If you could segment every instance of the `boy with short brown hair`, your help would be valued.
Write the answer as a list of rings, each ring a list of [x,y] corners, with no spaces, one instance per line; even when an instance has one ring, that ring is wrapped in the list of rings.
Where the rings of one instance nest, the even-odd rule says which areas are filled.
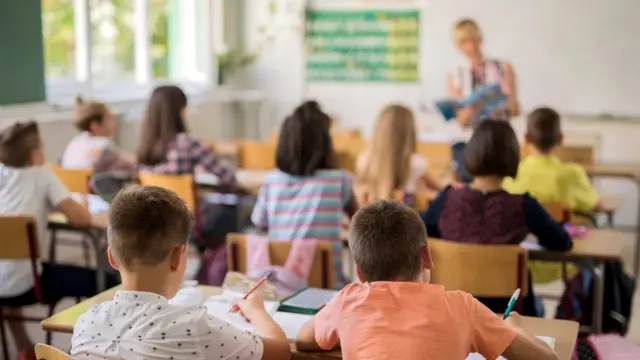
[[[108,254],[111,265],[120,272],[122,279],[122,289],[116,293],[113,300],[98,305],[81,316],[74,327],[71,355],[88,359],[123,358],[204,359],[231,359],[235,360],[286,359],[290,358],[290,350],[285,334],[266,312],[263,301],[256,297],[241,301],[238,305],[243,314],[256,329],[259,336],[240,331],[226,323],[208,315],[205,306],[177,306],[169,303],[181,287],[186,269],[188,241],[192,226],[191,215],[183,200],[174,192],[156,186],[134,186],[122,190],[114,199],[110,208],[108,234],[109,249]]]
[[[351,284],[344,289],[308,323],[304,325],[298,336],[302,344],[315,344],[326,351],[340,345],[344,360],[363,359],[409,359],[421,354],[432,359],[465,359],[469,353],[478,352],[488,359],[494,359],[502,355],[512,360],[535,359],[557,359],[555,353],[546,345],[526,335],[496,315],[469,294],[457,291],[445,291],[442,286],[429,284],[429,272],[433,267],[425,226],[416,212],[398,202],[381,200],[359,210],[352,219],[349,232],[349,244],[357,267],[356,272],[363,284]]]
[[[37,235],[41,244],[47,237],[46,228],[49,214],[54,211],[64,214],[70,223],[82,227],[90,226],[91,216],[86,208],[73,200],[70,193],[50,169],[44,166],[43,146],[37,123],[33,121],[16,123],[0,131],[0,216],[30,215],[34,217],[38,229]],[[39,276],[41,292],[46,302],[54,303],[64,297],[90,297],[96,294],[96,278],[95,271],[84,268],[38,261],[36,269]],[[39,300],[36,295],[35,281],[30,260],[0,260],[0,298],[6,307],[2,310],[8,315],[21,316],[22,307],[34,304]],[[21,321],[7,321],[17,346],[20,359],[34,358],[33,346]],[[108,279],[111,286],[115,284],[114,279]],[[46,253],[41,247],[40,254]]]

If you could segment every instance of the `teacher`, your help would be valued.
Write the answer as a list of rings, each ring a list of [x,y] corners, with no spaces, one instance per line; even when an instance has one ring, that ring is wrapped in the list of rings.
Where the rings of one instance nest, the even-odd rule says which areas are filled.
[[[458,21],[455,26],[453,32],[454,45],[465,56],[467,63],[463,66],[458,67],[455,72],[449,75],[447,83],[449,96],[458,99],[466,98],[478,87],[498,84],[507,98],[505,105],[484,117],[508,121],[511,117],[520,115],[520,108],[518,100],[515,72],[511,64],[494,59],[486,58],[482,52],[482,35],[478,25],[473,19],[466,18]],[[480,103],[457,110],[456,119],[462,128],[468,128],[484,106]],[[470,181],[464,168],[464,143],[454,144],[453,151],[454,160],[458,163],[458,180],[465,181]]]

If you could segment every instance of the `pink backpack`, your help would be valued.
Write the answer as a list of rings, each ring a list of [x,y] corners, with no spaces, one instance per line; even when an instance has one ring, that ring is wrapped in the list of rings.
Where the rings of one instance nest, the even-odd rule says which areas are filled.
[[[200,271],[197,278],[199,284],[214,286],[221,286],[223,283],[228,269],[227,258],[227,253],[226,246],[224,244],[217,246],[214,250],[206,248],[202,256],[202,262]]]

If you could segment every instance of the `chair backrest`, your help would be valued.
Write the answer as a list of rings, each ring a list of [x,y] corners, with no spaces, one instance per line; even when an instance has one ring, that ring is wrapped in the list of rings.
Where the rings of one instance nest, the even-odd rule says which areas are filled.
[[[334,289],[333,268],[332,244],[327,241],[319,241],[316,250],[308,281],[310,287]],[[243,234],[232,233],[227,235],[228,267],[230,271],[234,271],[246,274],[247,264],[246,256],[247,252],[247,236]],[[273,241],[269,243],[269,254],[272,265],[281,266],[285,264],[292,246],[292,242],[279,242]]]
[[[541,203],[543,207],[555,222],[562,223],[567,223],[571,222],[571,218],[572,216],[571,211],[569,205],[563,203],[551,202]]]
[[[239,154],[239,166],[241,169],[264,170],[270,170],[276,167],[275,162],[276,146],[271,144],[259,142],[244,140],[238,142]]]
[[[554,154],[564,162],[569,162],[578,164],[584,166],[589,166],[595,164],[595,159],[594,148],[590,146],[584,146],[564,145],[558,147],[554,150]],[[524,158],[531,153],[530,144],[525,143],[521,147],[521,158]]]
[[[452,148],[450,144],[438,142],[421,142],[417,144],[417,153],[427,159],[429,163],[429,169],[435,174],[441,174],[451,169],[453,160],[452,153]]]
[[[0,236],[0,259],[7,260],[16,260],[35,259],[39,258],[39,247],[37,226],[34,218],[30,216],[0,216],[0,232],[3,236]]]
[[[509,298],[517,288],[521,288],[521,297],[527,295],[528,289],[528,273],[527,269],[528,255],[526,250],[517,245],[484,245],[460,243],[436,239],[428,239],[435,268],[431,271],[431,283],[443,285],[448,290],[458,290],[467,292],[476,297],[501,298]]]
[[[356,157],[350,153],[346,151],[337,151],[336,154],[337,159],[339,168],[348,171],[352,173],[356,173]]]
[[[192,175],[187,174],[181,175],[165,175],[142,172],[138,174],[138,180],[141,185],[151,185],[161,187],[175,192],[184,200],[188,208],[191,212],[195,212],[197,209],[196,205],[197,199]]]
[[[366,145],[366,141],[360,135],[359,131],[351,130],[341,131],[332,132],[332,141],[335,151],[340,152],[345,152],[351,154],[355,158],[365,149]]]
[[[397,190],[394,195],[394,199],[401,202],[419,212],[423,212],[427,210],[430,202],[434,199],[436,195],[432,192],[428,191],[421,191],[414,193],[408,193],[402,190]]]
[[[94,172],[90,169],[66,169],[59,166],[51,164],[49,167],[70,192],[86,194],[91,193],[90,183],[90,179]]]
[[[35,347],[36,357],[39,360],[74,360],[71,356],[60,350],[56,348],[49,345],[37,343]]]

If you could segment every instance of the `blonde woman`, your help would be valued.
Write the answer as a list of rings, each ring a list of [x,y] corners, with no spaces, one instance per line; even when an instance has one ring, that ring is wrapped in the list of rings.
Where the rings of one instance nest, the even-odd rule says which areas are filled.
[[[448,78],[448,95],[458,99],[468,97],[474,89],[482,86],[499,84],[508,99],[504,107],[495,111],[486,117],[499,120],[508,120],[513,116],[518,116],[520,112],[517,90],[515,72],[511,64],[497,60],[485,57],[482,51],[482,34],[478,25],[473,19],[466,18],[458,21],[455,25],[453,31],[454,44],[468,62],[464,65],[457,68]],[[453,145],[453,157],[457,164],[457,176],[459,181],[468,182],[472,179],[467,174],[463,163],[465,143],[459,143]],[[479,103],[474,106],[458,109],[456,118],[461,127],[467,128],[477,116],[483,105]]]
[[[411,110],[401,105],[391,105],[383,110],[378,119],[372,141],[367,149],[357,157],[357,175],[358,185],[365,203],[381,199],[391,199],[396,190],[404,190],[411,193],[427,189],[441,190],[443,186],[439,180],[429,172],[427,160],[416,153],[416,133],[414,116]]]

